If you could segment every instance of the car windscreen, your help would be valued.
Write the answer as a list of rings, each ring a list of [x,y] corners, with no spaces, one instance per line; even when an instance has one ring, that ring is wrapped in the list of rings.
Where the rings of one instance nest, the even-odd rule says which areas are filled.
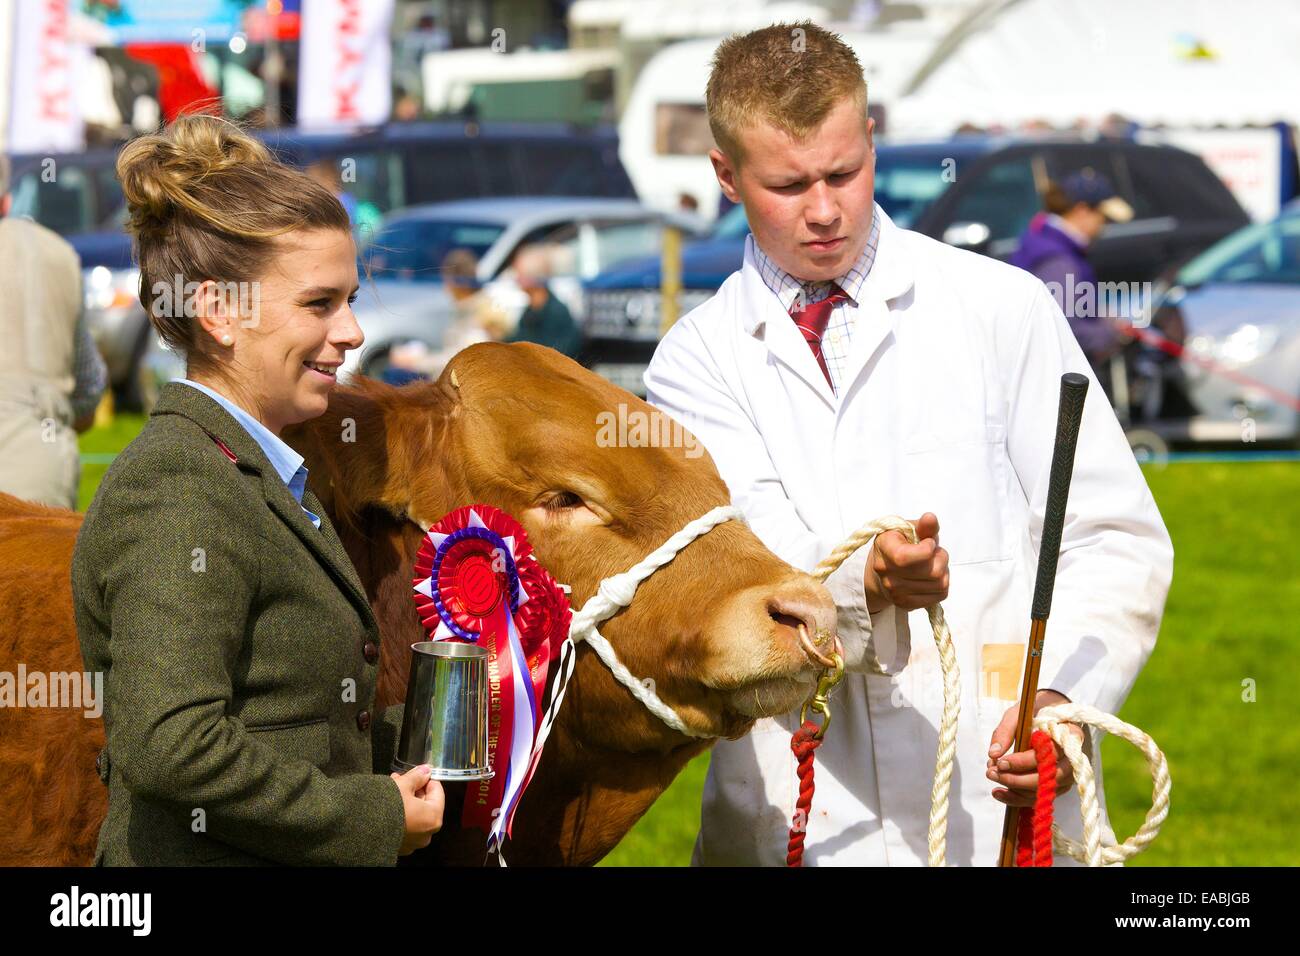
[[[390,223],[379,230],[361,252],[361,270],[372,277],[434,282],[441,281],[441,265],[447,254],[455,249],[466,249],[480,260],[505,231],[505,226],[492,223],[413,219]]]
[[[1179,271],[1178,280],[1181,285],[1191,287],[1212,283],[1300,284],[1300,213],[1293,213],[1268,222],[1249,226],[1230,235],[1189,262]]]
[[[937,153],[933,156],[910,155],[906,156],[893,156],[881,149],[877,154],[874,189],[876,201],[895,224],[903,228],[911,228],[920,217],[945,191],[954,177],[945,174],[951,165],[943,156]]]
[[[68,164],[58,167],[41,165],[25,170],[15,176],[11,184],[12,206],[10,214],[16,218],[28,217],[63,236],[72,235],[92,230],[96,224],[94,197],[93,171]],[[57,175],[46,173],[57,169]]]
[[[743,205],[736,205],[727,211],[716,223],[710,237],[712,239],[740,239],[747,235],[750,230]]]

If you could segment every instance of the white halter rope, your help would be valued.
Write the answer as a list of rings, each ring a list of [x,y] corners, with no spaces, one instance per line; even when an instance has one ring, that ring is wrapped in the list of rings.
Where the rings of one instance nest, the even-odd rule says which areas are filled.
[[[569,633],[574,644],[585,641],[605,664],[616,679],[628,689],[636,699],[671,728],[687,736],[701,738],[718,736],[693,729],[667,704],[654,691],[652,682],[639,679],[620,661],[614,649],[597,629],[597,625],[631,604],[640,583],[669,562],[687,545],[719,524],[732,519],[745,522],[743,512],[734,506],[727,505],[717,507],[689,523],[636,565],[624,572],[605,578],[580,610],[574,612]],[[558,706],[557,702],[552,704],[552,711]]]
[[[1168,813],[1171,784],[1166,757],[1147,734],[1113,716],[1085,705],[1071,703],[1046,707],[1035,715],[1032,727],[1046,731],[1061,747],[1074,772],[1079,792],[1084,832],[1084,845],[1064,837],[1053,824],[1054,849],[1091,867],[1123,861],[1137,854],[1153,841]],[[1129,741],[1144,753],[1153,779],[1153,804],[1137,834],[1119,845],[1101,847],[1101,813],[1095,785],[1095,774],[1078,738],[1064,724],[1091,725]],[[928,866],[946,866],[946,832],[949,794],[955,756],[960,680],[955,650],[940,604],[927,608],[939,654],[944,687],[944,707],[941,721],[928,836]],[[813,576],[824,582],[850,555],[886,530],[900,530],[911,544],[918,540],[913,524],[897,516],[889,516],[869,522],[842,543],[812,571]]]
[[[927,838],[928,846],[928,865],[942,868],[945,864],[949,800],[956,750],[957,727],[960,708],[960,673],[953,641],[940,603],[926,609],[930,620],[941,666],[944,705],[940,728]],[[919,540],[911,523],[896,516],[888,516],[867,523],[837,547],[812,570],[812,576],[823,583],[849,556],[872,541],[878,534],[891,530],[901,531],[911,544]],[[884,673],[877,665],[870,668],[874,673]]]

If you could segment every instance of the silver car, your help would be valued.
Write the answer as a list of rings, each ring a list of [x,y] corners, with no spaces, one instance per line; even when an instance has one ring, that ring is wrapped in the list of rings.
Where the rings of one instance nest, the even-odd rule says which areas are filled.
[[[1300,442],[1300,204],[1291,204],[1273,221],[1247,226],[1222,240],[1182,266],[1162,305],[1182,313],[1186,351],[1181,363],[1189,399],[1197,411],[1188,423],[1187,437],[1198,442]]]
[[[393,347],[416,341],[434,350],[440,348],[453,314],[452,302],[441,281],[440,266],[449,250],[468,248],[478,259],[477,279],[484,286],[499,284],[516,251],[524,245],[543,243],[558,253],[553,259],[560,266],[548,281],[551,289],[581,323],[583,303],[582,283],[617,262],[659,252],[665,223],[670,223],[694,238],[707,231],[707,224],[692,215],[656,211],[635,200],[555,197],[517,197],[493,199],[472,199],[416,206],[390,214],[360,251],[361,290],[354,311],[366,338],[364,347],[348,354],[341,374],[381,375]],[[142,394],[149,407],[161,383],[183,374],[183,364],[154,337],[154,342],[141,364]],[[514,306],[522,312],[522,292]],[[510,302],[508,292],[500,300]]]

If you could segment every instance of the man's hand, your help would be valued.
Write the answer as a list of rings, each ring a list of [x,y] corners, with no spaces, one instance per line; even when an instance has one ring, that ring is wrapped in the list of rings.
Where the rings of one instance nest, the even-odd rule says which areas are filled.
[[[935,514],[925,513],[915,524],[919,541],[914,545],[909,543],[900,531],[891,531],[880,534],[874,539],[864,578],[868,611],[873,614],[891,605],[907,610],[929,607],[946,599],[949,587],[948,553],[938,545],[939,524]]]
[[[1021,807],[1034,806],[1038,785],[1037,759],[1033,749],[1004,755],[1005,751],[1013,745],[1019,710],[1018,703],[1008,709],[993,734],[988,754],[987,778],[1009,789],[997,789],[992,792],[993,797],[1005,805]],[[1054,744],[1057,758],[1056,792],[1059,797],[1074,785],[1073,770],[1059,744]],[[1035,699],[1034,711],[1035,715],[1043,708],[1057,704],[1071,702],[1063,695],[1053,690],[1040,690]],[[1077,724],[1067,723],[1067,727],[1082,740],[1084,731]]]

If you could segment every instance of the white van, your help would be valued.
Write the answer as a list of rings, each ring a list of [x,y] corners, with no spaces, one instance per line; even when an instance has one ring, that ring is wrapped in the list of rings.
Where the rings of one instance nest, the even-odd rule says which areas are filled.
[[[700,214],[711,219],[716,213],[720,193],[707,154],[714,144],[705,113],[704,96],[713,54],[722,36],[676,43],[662,49],[647,63],[636,80],[619,123],[620,157],[643,203],[666,210],[678,208],[682,193],[695,198]],[[940,39],[939,24],[923,21],[894,24],[878,30],[842,34],[862,62],[867,82],[869,111],[879,127],[887,124],[888,109]]]

